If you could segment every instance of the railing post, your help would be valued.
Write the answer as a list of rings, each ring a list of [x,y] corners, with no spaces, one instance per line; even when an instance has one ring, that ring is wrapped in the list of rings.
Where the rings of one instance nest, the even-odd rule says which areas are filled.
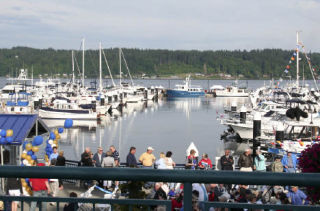
[[[184,204],[183,206],[185,211],[192,211],[192,183],[191,183],[187,182],[189,183],[184,183]]]

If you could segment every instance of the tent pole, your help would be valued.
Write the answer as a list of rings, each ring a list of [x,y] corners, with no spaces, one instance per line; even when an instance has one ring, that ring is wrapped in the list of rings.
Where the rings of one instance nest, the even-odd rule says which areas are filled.
[[[4,164],[3,148],[3,145],[0,146],[1,154],[1,166],[5,165]],[[1,178],[1,188],[3,192],[4,193],[5,193],[4,186],[4,178]]]

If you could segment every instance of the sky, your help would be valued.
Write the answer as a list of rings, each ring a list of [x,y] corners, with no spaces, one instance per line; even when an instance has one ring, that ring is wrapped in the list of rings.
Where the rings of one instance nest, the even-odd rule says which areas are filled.
[[[296,41],[296,31],[300,31],[300,37],[307,50],[320,52],[320,0],[195,0],[119,0],[113,1],[100,0],[0,0],[0,48],[9,48],[17,46],[24,46],[37,48],[74,49],[79,50],[82,38],[85,38],[85,48],[97,49],[101,40],[104,48],[118,47],[150,49],[197,50],[232,50],[236,49],[245,50],[271,48],[294,49]]]

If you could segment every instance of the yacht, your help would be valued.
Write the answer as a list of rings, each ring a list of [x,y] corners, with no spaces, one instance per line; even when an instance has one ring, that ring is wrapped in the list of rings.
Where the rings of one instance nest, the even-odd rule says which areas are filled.
[[[212,90],[213,95],[217,97],[247,97],[249,96],[249,92],[248,91],[246,88],[242,88],[238,87],[238,82],[236,81],[233,85],[229,86],[228,86],[225,88],[215,85],[217,86],[212,86],[210,89],[211,92]]]
[[[205,94],[205,93],[201,87],[197,86],[193,86],[191,85],[190,74],[186,79],[184,84],[183,85],[179,84],[175,86],[177,87],[174,89],[168,89],[167,92],[167,96],[170,97],[197,97],[204,96]]]

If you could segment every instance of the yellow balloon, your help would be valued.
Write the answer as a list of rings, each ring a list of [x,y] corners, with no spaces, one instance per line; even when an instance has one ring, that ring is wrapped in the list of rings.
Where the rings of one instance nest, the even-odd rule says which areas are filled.
[[[59,143],[57,142],[59,141],[55,140],[54,139],[53,144],[57,145]]]
[[[61,138],[60,134],[57,134],[56,136],[56,140],[62,139]]]
[[[45,161],[48,162],[48,160],[49,160],[47,155],[45,155]]]
[[[8,137],[13,136],[13,130],[9,129],[7,130],[6,131],[6,136]]]
[[[60,134],[59,133],[57,129],[53,131],[55,132],[54,133],[56,136]]]
[[[27,155],[26,158],[26,160],[31,161],[32,159],[33,158],[29,155]]]
[[[21,156],[22,159],[26,159],[27,154],[25,153],[24,152]]]
[[[30,160],[29,163],[32,167],[34,164],[34,160]]]
[[[26,144],[25,148],[28,152],[29,151],[32,149],[32,145],[33,144],[30,143]]]
[[[33,146],[32,149],[33,152],[38,152],[39,151],[39,147],[35,146]]]
[[[28,184],[25,182],[23,182],[21,183],[23,187],[27,188]]]

